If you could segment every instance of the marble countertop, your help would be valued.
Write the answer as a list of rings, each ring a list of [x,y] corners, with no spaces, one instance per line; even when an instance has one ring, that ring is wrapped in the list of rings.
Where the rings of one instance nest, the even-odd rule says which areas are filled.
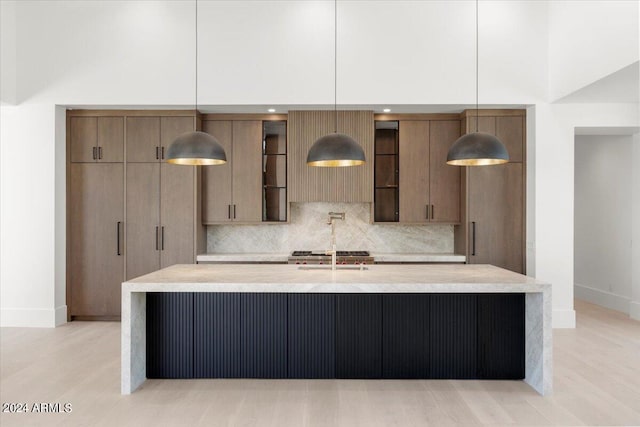
[[[379,262],[436,263],[440,262],[445,263],[464,263],[467,258],[463,255],[448,253],[371,253],[377,263]],[[244,262],[248,263],[257,262],[276,262],[287,263],[290,253],[206,253],[197,256],[197,262],[233,262],[240,263]]]
[[[550,285],[529,277],[490,265],[422,265],[416,264],[394,265],[369,265],[365,271],[354,269],[332,271],[328,269],[301,269],[296,265],[250,264],[239,267],[233,264],[190,264],[172,266],[131,280],[122,284],[124,292],[229,292],[336,293],[447,293],[451,292],[460,293],[512,292],[537,293],[550,290]]]

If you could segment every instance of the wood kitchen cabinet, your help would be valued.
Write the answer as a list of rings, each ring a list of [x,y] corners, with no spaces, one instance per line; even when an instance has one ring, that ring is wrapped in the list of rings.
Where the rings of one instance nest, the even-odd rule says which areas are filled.
[[[117,319],[120,315],[120,290],[123,280],[130,279],[176,263],[194,263],[196,251],[203,251],[205,236],[200,220],[199,201],[199,170],[194,167],[168,164],[162,159],[167,147],[178,135],[195,129],[196,117],[188,112],[177,112],[70,110],[67,114],[67,248],[67,302],[69,319]]]
[[[194,215],[196,208],[197,169],[192,166],[176,165],[163,162],[156,162],[154,158],[151,162],[140,163],[136,162],[127,163],[127,184],[126,188],[127,210],[127,280],[174,264],[185,263],[194,263],[196,219]],[[144,117],[144,119],[158,119],[144,123],[155,123],[158,127],[158,140],[167,145],[180,134],[194,130],[194,121],[192,117]],[[131,145],[141,141],[137,138]],[[143,141],[142,146],[151,146]],[[143,152],[142,150],[132,149],[131,151]],[[158,157],[162,157],[161,150]]]
[[[525,215],[526,173],[525,142],[525,110],[481,110],[477,119],[475,110],[462,112],[462,132],[474,132],[478,122],[478,131],[495,135],[505,144],[510,156],[510,162],[506,164],[482,167],[463,167],[463,184],[466,189],[464,202],[466,206],[463,224],[455,228],[456,253],[466,253],[468,263],[477,264],[490,264],[524,274],[526,269],[525,251],[526,231]]]
[[[69,121],[70,144],[71,162],[123,162],[124,135],[124,121],[122,117],[71,117]]]
[[[263,122],[259,120],[203,120],[203,131],[215,136],[225,150],[227,161],[225,165],[203,167],[203,184],[202,219],[204,224],[213,224],[237,222],[242,223],[256,223],[262,221],[263,213],[263,193],[262,160]]]
[[[460,223],[460,187],[461,171],[446,164],[446,158],[449,147],[460,136],[460,121],[456,119],[450,120],[429,119],[426,115],[422,120],[414,118],[410,120],[400,120],[398,128],[399,146],[398,213],[396,222],[409,224],[426,223]],[[376,155],[376,201],[374,222],[390,221],[387,209],[384,205],[392,201],[391,197],[384,198],[378,186],[379,177],[389,175],[379,163],[383,156]]]
[[[68,249],[67,268],[69,304],[69,315],[81,318],[117,318],[120,314],[121,285],[124,275],[124,246],[123,242],[124,206],[123,184],[124,172],[122,163],[71,163],[69,171],[68,227]]]

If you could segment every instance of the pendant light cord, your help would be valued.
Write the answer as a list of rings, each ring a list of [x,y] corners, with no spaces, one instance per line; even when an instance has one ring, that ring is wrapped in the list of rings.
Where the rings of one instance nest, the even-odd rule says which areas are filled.
[[[334,132],[337,133],[338,122],[337,99],[337,0],[334,0],[334,111],[335,115],[334,122]]]
[[[195,0],[195,109],[197,115],[198,105],[198,0]]]
[[[476,133],[478,132],[479,120],[479,61],[479,31],[478,26],[479,28],[478,21],[478,0],[476,0],[475,16],[476,36]]]

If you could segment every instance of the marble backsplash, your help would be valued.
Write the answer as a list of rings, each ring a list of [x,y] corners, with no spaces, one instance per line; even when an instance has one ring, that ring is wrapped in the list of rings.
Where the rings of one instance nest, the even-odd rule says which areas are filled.
[[[327,249],[330,244],[331,228],[327,223],[328,211],[346,212],[346,221],[336,220],[337,249],[342,250],[367,250],[380,253],[452,253],[454,249],[454,233],[452,225],[383,225],[370,223],[370,205],[366,203],[292,203],[290,223],[279,225],[213,225],[207,227],[207,253],[286,253],[296,250],[316,250]]]

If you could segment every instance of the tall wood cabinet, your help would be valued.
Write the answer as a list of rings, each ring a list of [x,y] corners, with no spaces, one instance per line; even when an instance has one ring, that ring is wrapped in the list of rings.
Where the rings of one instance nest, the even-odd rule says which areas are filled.
[[[510,162],[503,165],[465,168],[466,201],[465,221],[462,226],[456,228],[456,252],[467,254],[467,262],[474,264],[490,264],[524,274],[525,270],[525,241],[526,237],[525,210],[526,178],[525,145],[525,110],[502,110],[496,111],[486,110],[476,119],[475,112],[464,112],[462,116],[462,130],[467,133],[475,131],[477,119],[478,131],[494,134],[505,144],[510,156]]]
[[[120,315],[121,282],[176,263],[194,263],[196,254],[205,248],[205,232],[201,225],[199,205],[199,170],[195,167],[173,165],[164,162],[166,149],[175,136],[196,129],[196,118],[193,112],[110,111],[93,110],[75,110],[67,112],[67,249],[67,302],[69,319],[117,319]]]

